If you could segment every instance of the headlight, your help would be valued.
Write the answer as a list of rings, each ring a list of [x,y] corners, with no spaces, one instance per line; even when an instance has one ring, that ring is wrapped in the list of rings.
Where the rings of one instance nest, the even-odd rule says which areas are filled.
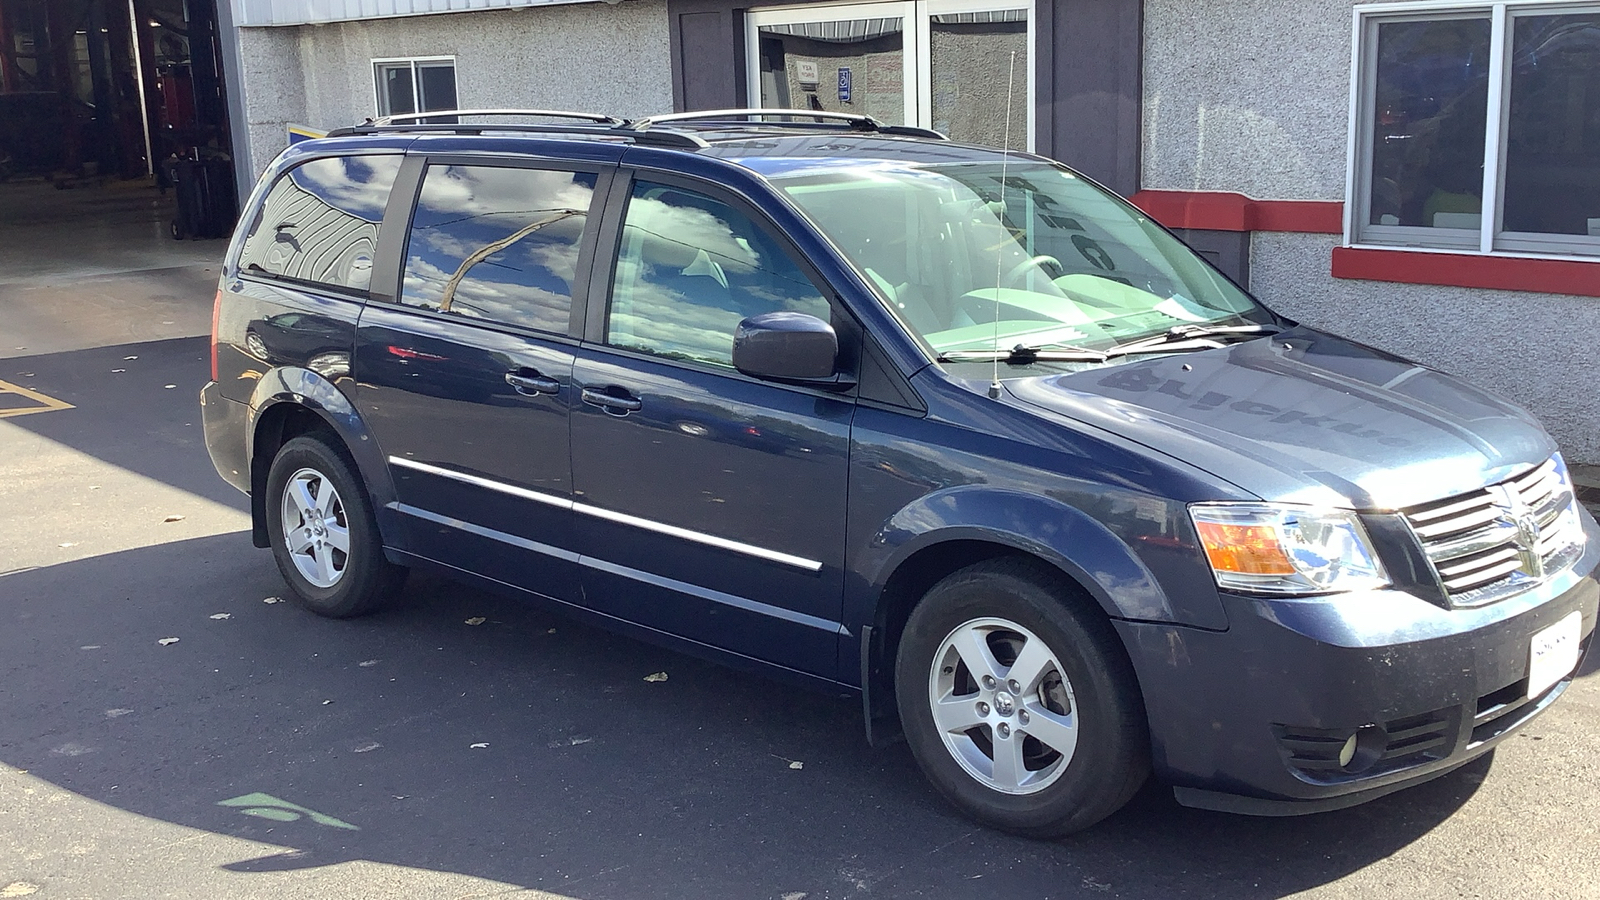
[[[1217,503],[1191,505],[1190,512],[1218,585],[1224,589],[1281,594],[1315,594],[1383,587],[1390,583],[1359,520],[1353,512],[1274,504]]]
[[[1563,493],[1569,497],[1571,501],[1576,501],[1576,490],[1568,467],[1561,452],[1557,452],[1552,458],[1554,465],[1554,473],[1559,484],[1559,492]]]
[[[1545,526],[1545,533],[1554,532],[1559,543],[1552,543],[1546,546],[1546,553],[1555,553],[1584,545],[1588,538],[1579,513],[1579,503],[1569,470],[1562,455],[1558,452],[1553,457],[1555,475],[1559,485],[1555,492],[1565,498],[1565,506],[1555,521]]]

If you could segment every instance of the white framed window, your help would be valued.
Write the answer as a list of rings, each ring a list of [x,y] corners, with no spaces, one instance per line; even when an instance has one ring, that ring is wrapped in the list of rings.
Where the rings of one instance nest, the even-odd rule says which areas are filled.
[[[376,112],[379,117],[458,108],[454,56],[428,57],[383,59],[372,59],[375,86]]]
[[[1509,0],[1497,3],[1421,2],[1366,5],[1355,10],[1347,241],[1356,244],[1425,248],[1463,252],[1600,257],[1600,3]]]
[[[889,124],[906,124],[937,129],[960,141],[998,146],[1005,143],[1008,113],[1011,149],[1033,149],[1033,0],[900,0],[893,2],[824,4],[751,10],[746,17],[748,97],[754,107],[811,109],[865,114]]]

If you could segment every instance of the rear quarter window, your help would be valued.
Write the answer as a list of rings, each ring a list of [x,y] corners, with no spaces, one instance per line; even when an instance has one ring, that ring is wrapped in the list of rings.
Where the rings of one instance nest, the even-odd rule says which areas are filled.
[[[403,157],[399,155],[360,155],[317,159],[301,164],[281,175],[268,193],[244,243],[238,263],[243,272],[361,293],[368,291],[381,220]]]

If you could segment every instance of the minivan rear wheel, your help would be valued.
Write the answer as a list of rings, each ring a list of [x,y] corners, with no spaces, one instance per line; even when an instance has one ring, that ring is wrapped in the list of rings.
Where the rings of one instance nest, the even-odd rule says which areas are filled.
[[[979,563],[955,572],[932,587],[908,618],[896,658],[896,697],[907,742],[927,778],[942,795],[975,819],[1013,833],[1042,838],[1055,838],[1086,828],[1122,807],[1149,774],[1148,728],[1132,668],[1106,618],[1062,578],[1027,560],[1009,559]]]
[[[387,561],[369,499],[348,457],[318,436],[300,436],[285,443],[274,458],[267,480],[267,525],[271,546],[280,572],[302,606],[321,615],[338,618],[357,616],[375,609],[399,590],[408,570]]]

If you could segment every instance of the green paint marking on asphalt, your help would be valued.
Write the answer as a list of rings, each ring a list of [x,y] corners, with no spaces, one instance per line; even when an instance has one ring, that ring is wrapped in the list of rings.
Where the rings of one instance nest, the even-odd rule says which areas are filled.
[[[281,822],[290,822],[305,817],[321,825],[349,830],[360,830],[359,827],[333,817],[264,793],[257,792],[218,802],[218,805],[237,808],[244,814]]]
[[[260,807],[258,808],[250,808],[242,810],[243,814],[259,817],[281,822],[295,821],[301,818],[300,814],[291,810],[272,807]]]

